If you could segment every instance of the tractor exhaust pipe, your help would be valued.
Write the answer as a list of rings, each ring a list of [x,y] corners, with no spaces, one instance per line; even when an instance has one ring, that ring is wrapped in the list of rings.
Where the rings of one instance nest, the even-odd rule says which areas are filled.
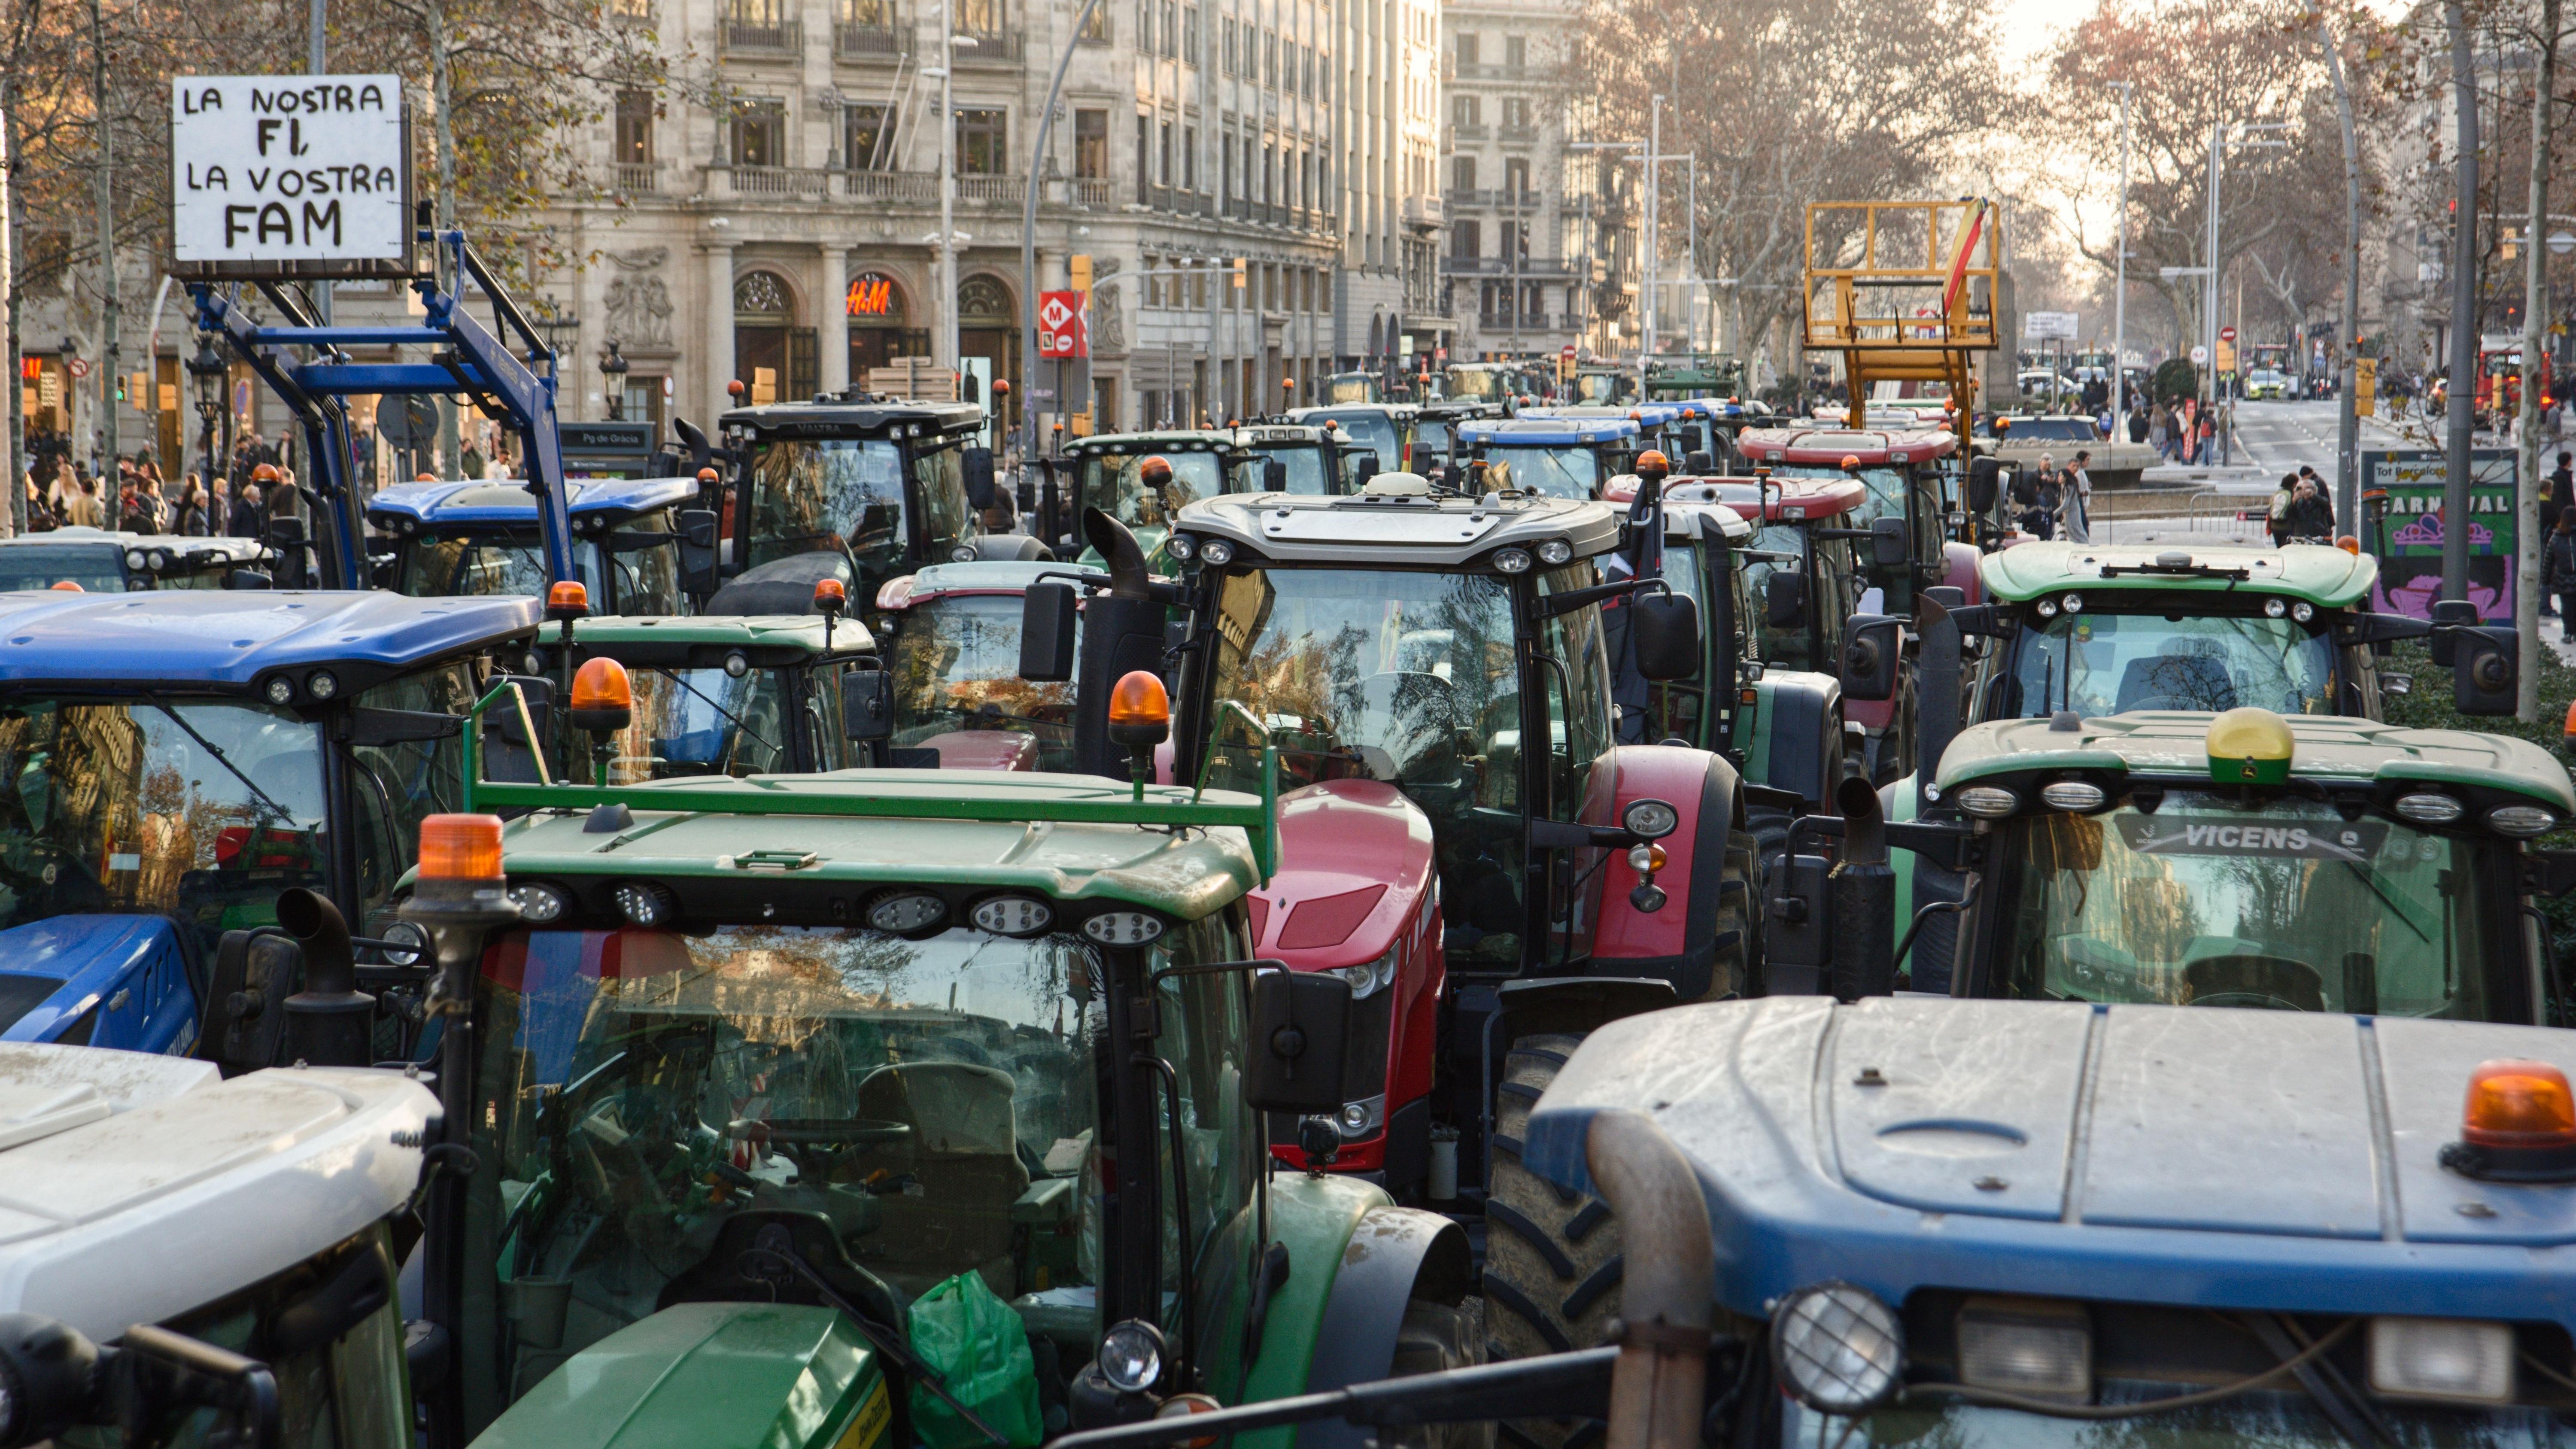
[[[1631,1263],[1653,1267],[1624,1278],[1605,1449],[1696,1449],[1701,1444],[1705,1367],[1712,1313],[1714,1252],[1706,1200],[1698,1176],[1684,1155],[1649,1117],[1633,1111],[1613,1110],[1595,1115],[1587,1137],[1587,1166],[1601,1197],[1617,1214]]]

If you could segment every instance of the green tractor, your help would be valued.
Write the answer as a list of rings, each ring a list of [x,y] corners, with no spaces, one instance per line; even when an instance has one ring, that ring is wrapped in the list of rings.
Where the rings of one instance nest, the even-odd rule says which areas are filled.
[[[1230,492],[1261,491],[1266,471],[1240,430],[1176,429],[1146,432],[1094,435],[1074,441],[1060,458],[1047,461],[1047,479],[1036,506],[1032,530],[1061,559],[1076,559],[1087,546],[1076,531],[1084,508],[1099,508],[1135,532],[1157,564],[1165,562],[1157,550],[1174,514],[1189,502]],[[1147,469],[1148,462],[1158,457],[1169,471]],[[1149,471],[1157,474],[1161,481],[1148,481]]]
[[[1247,900],[1276,862],[1276,798],[1023,772],[848,771],[834,776],[672,779],[627,786],[490,784],[468,763],[469,809],[528,811],[505,828],[490,816],[442,817],[404,910],[435,944],[445,1025],[435,1064],[444,1115],[429,1153],[458,1167],[428,1193],[424,1307],[436,1344],[415,1357],[437,1445],[688,1444],[1030,1446],[1061,1431],[1277,1398],[1473,1362],[1479,1344],[1468,1241],[1456,1223],[1331,1172],[1329,1123],[1309,1169],[1272,1165],[1266,1116],[1338,1108],[1349,983],[1250,960]],[[565,722],[604,741],[631,709],[597,661]],[[882,677],[851,689],[855,735],[881,734],[889,717]],[[1128,711],[1121,743],[1150,752],[1162,717]],[[516,713],[506,685],[478,708]]]

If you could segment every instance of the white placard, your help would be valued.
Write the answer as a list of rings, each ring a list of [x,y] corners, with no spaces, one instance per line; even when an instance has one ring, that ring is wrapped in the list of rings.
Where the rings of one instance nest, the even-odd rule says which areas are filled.
[[[172,79],[173,253],[179,263],[256,268],[266,265],[399,261],[409,256],[410,225],[401,78],[387,74],[343,76],[179,76]]]
[[[2025,340],[2075,340],[2078,335],[2078,314],[2071,312],[2049,312],[2035,311],[2024,314],[2023,336]]]

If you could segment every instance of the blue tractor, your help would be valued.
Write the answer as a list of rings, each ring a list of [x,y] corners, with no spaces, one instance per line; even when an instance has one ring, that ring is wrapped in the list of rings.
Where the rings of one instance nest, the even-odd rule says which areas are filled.
[[[286,894],[306,891],[335,907],[342,922],[371,922],[411,861],[421,817],[457,807],[457,750],[464,712],[492,680],[521,666],[541,621],[537,599],[414,600],[377,592],[164,591],[118,594],[49,591],[0,595],[0,937],[0,1040],[45,1041],[187,1055],[195,1046],[201,1003],[261,986],[242,979],[245,961],[224,962],[226,934],[306,924]]]
[[[537,500],[517,481],[407,483],[379,490],[367,503],[367,522],[393,542],[393,552],[375,564],[376,584],[419,597],[545,595],[551,582],[544,556]],[[583,479],[564,484],[576,568],[594,613],[614,615],[680,614],[693,577],[683,557],[688,507],[701,499],[701,483],[687,476],[634,479]],[[711,570],[696,593],[712,588]]]

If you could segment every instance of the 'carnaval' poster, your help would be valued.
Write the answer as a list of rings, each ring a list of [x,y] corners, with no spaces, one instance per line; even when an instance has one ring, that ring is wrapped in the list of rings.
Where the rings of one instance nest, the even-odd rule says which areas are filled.
[[[2447,477],[2444,454],[2435,450],[2363,452],[2361,468],[2364,489],[2385,489],[2391,508],[2377,535],[2363,541],[2380,556],[2380,575],[2372,600],[2373,609],[2429,619],[2431,602],[2439,596],[2446,518],[2442,510]],[[2468,593],[2484,622],[2510,625],[2514,619],[2513,565],[2518,542],[2516,501],[2519,495],[2517,461],[2511,449],[2479,449],[2472,452]]]

